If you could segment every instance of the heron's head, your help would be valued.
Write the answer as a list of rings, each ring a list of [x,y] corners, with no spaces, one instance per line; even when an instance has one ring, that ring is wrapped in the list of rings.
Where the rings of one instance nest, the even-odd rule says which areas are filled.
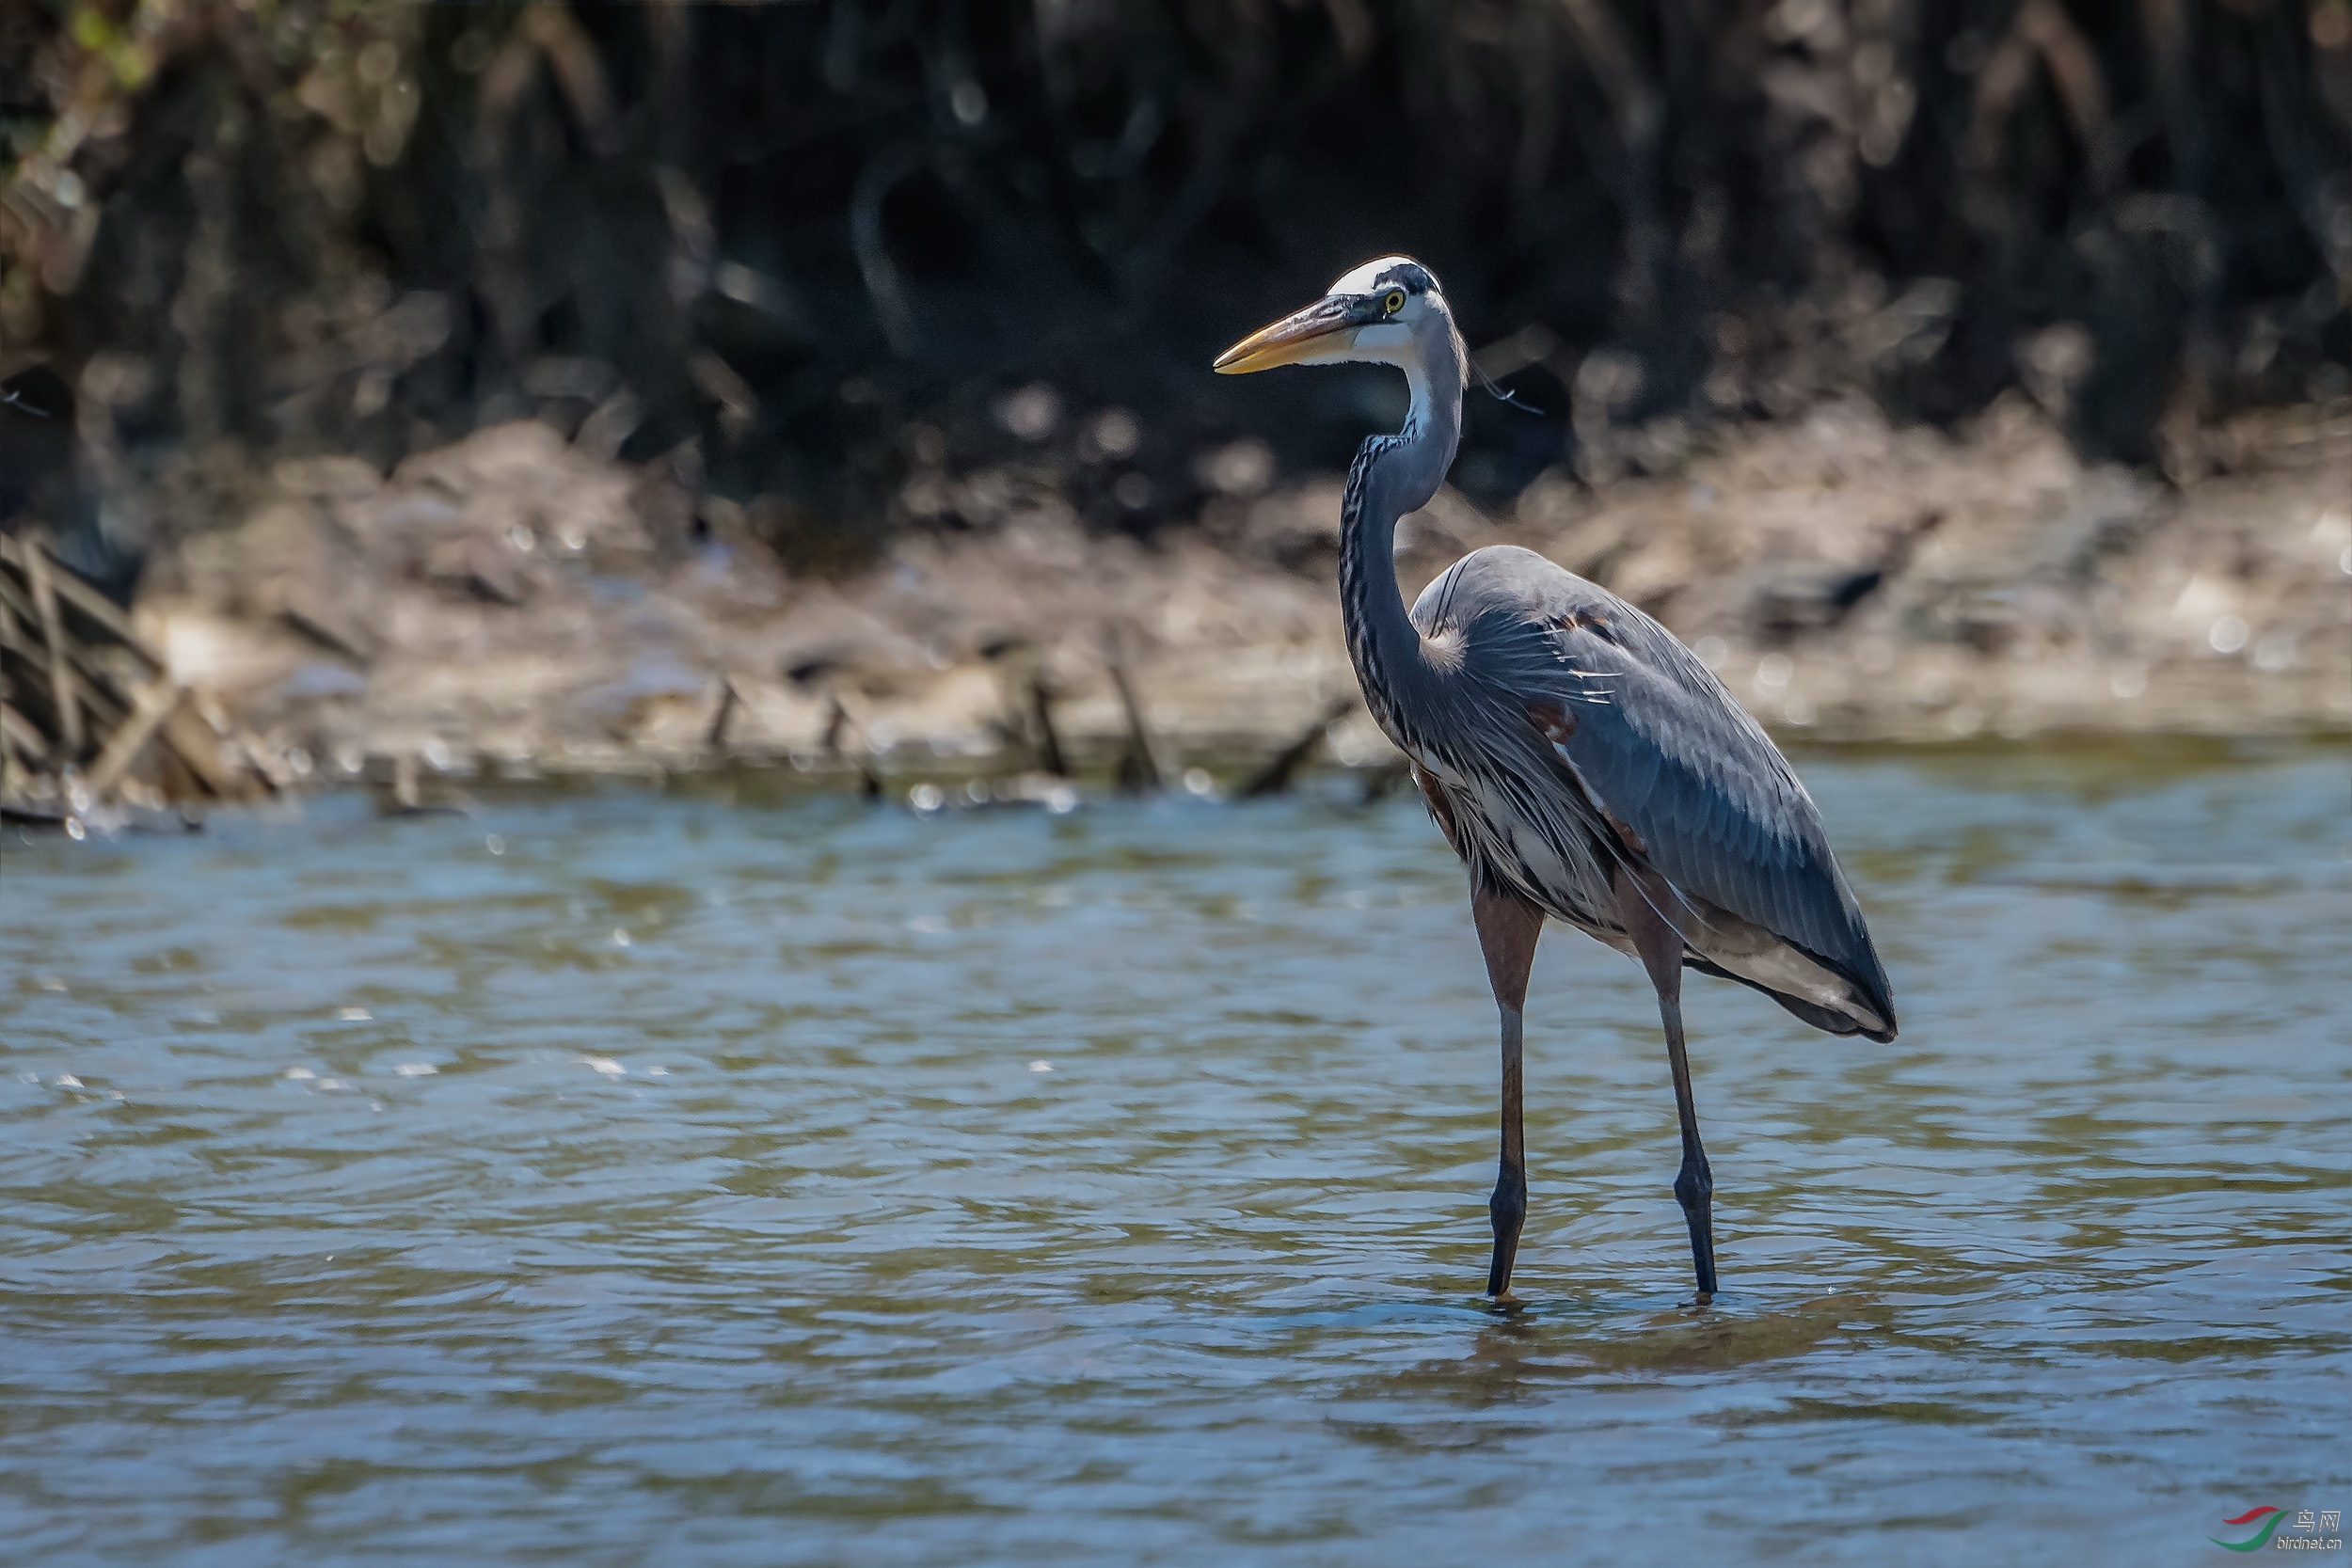
[[[1365,262],[1336,280],[1323,298],[1248,337],[1219,356],[1213,367],[1220,373],[1242,374],[1291,364],[1378,363],[1396,365],[1415,376],[1432,374],[1442,365],[1454,371],[1457,387],[1467,359],[1435,277],[1421,263],[1400,255]]]

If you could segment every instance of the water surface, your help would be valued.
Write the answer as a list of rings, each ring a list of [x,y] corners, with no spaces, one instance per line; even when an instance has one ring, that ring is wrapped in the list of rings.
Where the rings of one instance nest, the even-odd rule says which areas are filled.
[[[1481,1307],[1496,1078],[1491,1014],[1455,869],[1417,804],[1356,805],[1343,781],[1263,807],[1185,801],[916,815],[739,785],[495,800],[476,816],[378,820],[358,797],[218,821],[200,836],[81,843],[8,832],[0,908],[0,1558],[48,1563],[674,1563],[2197,1562],[2246,1508],[2352,1505],[2351,816],[2343,752],[1805,758],[1895,979],[1904,1033],[1891,1047],[1814,1034],[1751,992],[1694,979],[1689,1004],[1725,1291],[1695,1308],[1676,1203],[1674,1111],[1651,1000],[1633,965],[1568,932],[1548,935],[1528,1009],[1532,1212],[1512,1318]]]

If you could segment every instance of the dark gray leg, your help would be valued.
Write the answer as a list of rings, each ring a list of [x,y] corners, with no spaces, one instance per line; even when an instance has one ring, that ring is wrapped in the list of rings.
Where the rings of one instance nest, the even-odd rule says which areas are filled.
[[[1502,1305],[1516,1302],[1509,1286],[1526,1210],[1526,1186],[1522,1114],[1522,1013],[1528,978],[1544,918],[1541,910],[1515,893],[1472,886],[1473,915],[1501,1018],[1502,1084],[1500,1171],[1488,1208],[1495,1239],[1486,1292]]]
[[[1711,1175],[1698,1130],[1679,1004],[1682,967],[1684,907],[1677,894],[1655,872],[1620,867],[1614,879],[1621,918],[1657,991],[1677,1101],[1683,1159],[1673,1187],[1688,1224],[1700,1303],[1705,1303],[1717,1290],[1711,1221]]]

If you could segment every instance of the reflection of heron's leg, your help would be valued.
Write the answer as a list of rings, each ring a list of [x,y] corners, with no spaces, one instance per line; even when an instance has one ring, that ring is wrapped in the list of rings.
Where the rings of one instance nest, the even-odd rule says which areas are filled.
[[[1522,1011],[1528,979],[1544,916],[1539,909],[1516,893],[1472,884],[1473,915],[1501,1018],[1502,1078],[1500,1178],[1488,1203],[1495,1242],[1486,1291],[1499,1302],[1514,1301],[1508,1288],[1527,1206],[1522,1120]]]
[[[1679,1004],[1679,993],[1684,942],[1678,920],[1683,909],[1679,895],[1655,872],[1620,867],[1614,881],[1622,919],[1657,992],[1667,1046],[1681,1133],[1682,1162],[1673,1187],[1688,1225],[1700,1302],[1706,1302],[1717,1289],[1711,1222],[1711,1175],[1698,1130]]]

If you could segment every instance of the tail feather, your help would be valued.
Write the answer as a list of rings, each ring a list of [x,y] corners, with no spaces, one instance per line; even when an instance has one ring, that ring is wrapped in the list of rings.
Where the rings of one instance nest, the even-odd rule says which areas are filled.
[[[1836,1036],[1861,1035],[1879,1043],[1892,1042],[1897,1033],[1890,1003],[1864,987],[1865,995],[1881,1007],[1881,1015],[1887,1020],[1889,1027],[1883,1030],[1867,1029],[1848,1014],[1785,993],[1758,980],[1740,975],[1693,953],[1685,952],[1684,967],[1706,975],[1732,980],[1769,996],[1793,1015],[1814,1027]]]

